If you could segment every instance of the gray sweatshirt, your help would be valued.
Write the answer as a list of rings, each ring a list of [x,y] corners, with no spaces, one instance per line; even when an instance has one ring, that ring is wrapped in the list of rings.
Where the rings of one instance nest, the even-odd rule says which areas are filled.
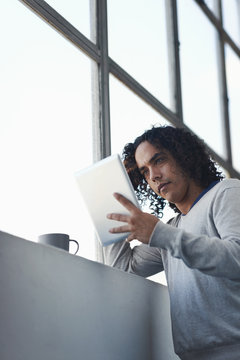
[[[132,250],[127,242],[116,243],[105,248],[104,252],[106,263],[126,271],[147,277],[165,269],[170,298],[173,338],[175,351],[181,359],[194,360],[240,360],[240,181],[235,179],[227,179],[217,184],[201,197],[186,215],[178,215],[166,224],[158,222],[152,234],[149,245],[135,246]]]

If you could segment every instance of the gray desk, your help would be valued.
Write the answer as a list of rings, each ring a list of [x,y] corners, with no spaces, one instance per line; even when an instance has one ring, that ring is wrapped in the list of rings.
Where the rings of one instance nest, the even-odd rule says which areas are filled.
[[[77,256],[71,255],[64,251],[32,242],[4,233],[0,231],[0,360],[7,360],[126,360],[167,360],[178,359],[173,351],[169,312],[168,293],[166,287],[141,278]]]

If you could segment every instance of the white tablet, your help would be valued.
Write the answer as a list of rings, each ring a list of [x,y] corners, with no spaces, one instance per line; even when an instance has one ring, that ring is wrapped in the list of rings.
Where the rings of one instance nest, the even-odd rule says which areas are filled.
[[[104,246],[123,240],[127,237],[128,233],[114,234],[109,233],[109,229],[116,226],[120,226],[124,223],[113,220],[107,219],[106,215],[109,213],[115,213],[128,214],[128,210],[126,209],[114,198],[113,193],[117,192],[123,195],[138,207],[139,205],[132,185],[128,175],[119,155],[115,154],[104,159],[83,170],[78,171],[75,175],[81,194],[92,220],[98,237],[100,242]]]

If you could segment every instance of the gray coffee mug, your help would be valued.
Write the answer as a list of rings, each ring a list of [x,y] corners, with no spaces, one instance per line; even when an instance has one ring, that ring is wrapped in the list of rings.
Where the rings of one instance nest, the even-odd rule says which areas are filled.
[[[77,253],[79,249],[79,245],[77,241],[69,238],[69,235],[61,233],[51,233],[47,234],[39,235],[38,240],[39,243],[54,246],[63,249],[69,252],[69,245],[70,241],[75,242],[77,246],[77,249],[74,254],[76,254]]]

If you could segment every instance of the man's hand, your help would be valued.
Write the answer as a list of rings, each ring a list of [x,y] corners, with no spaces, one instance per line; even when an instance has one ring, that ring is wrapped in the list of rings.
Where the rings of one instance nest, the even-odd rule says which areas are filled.
[[[139,209],[130,201],[123,196],[117,193],[114,193],[114,197],[131,213],[129,215],[113,214],[108,214],[106,218],[127,223],[121,226],[110,229],[109,232],[113,233],[117,233],[130,232],[130,234],[127,239],[129,242],[136,239],[143,243],[147,244],[149,241],[154,228],[156,224],[159,220],[153,215],[143,212]]]

